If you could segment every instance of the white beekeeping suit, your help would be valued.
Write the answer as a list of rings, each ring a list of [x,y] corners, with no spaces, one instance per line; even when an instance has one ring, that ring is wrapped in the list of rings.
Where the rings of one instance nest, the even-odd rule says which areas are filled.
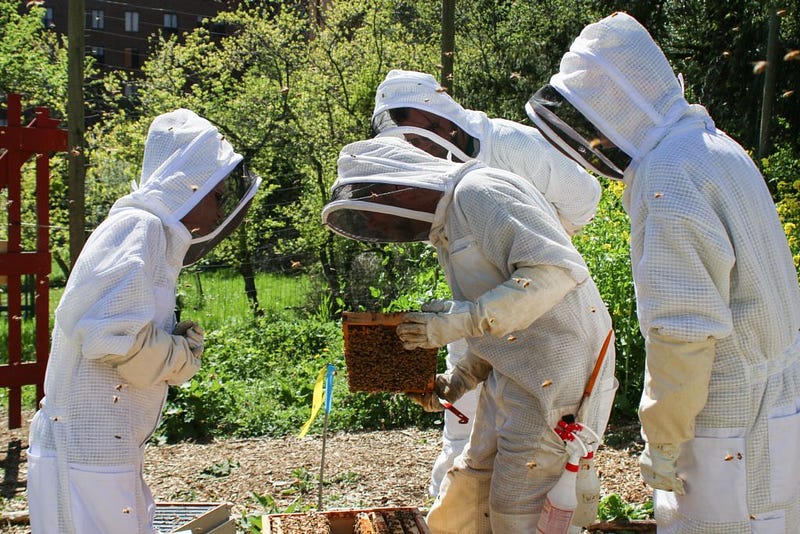
[[[427,240],[435,247],[454,299],[422,305],[429,312],[408,314],[397,330],[406,345],[442,346],[457,339],[467,339],[468,353],[447,373],[436,376],[436,396],[455,403],[465,391],[483,383],[470,442],[446,476],[427,520],[433,533],[534,532],[547,491],[554,485],[566,463],[566,447],[553,430],[563,415],[574,414],[600,434],[605,430],[615,390],[613,346],[607,350],[595,391],[578,413],[582,392],[611,327],[610,317],[582,258],[559,223],[554,209],[531,183],[506,171],[490,168],[476,161],[457,163],[435,158],[397,138],[380,137],[344,146],[339,159],[339,177],[332,187],[332,201],[323,208],[322,221],[338,234],[354,239],[377,242]]]
[[[119,199],[86,243],[72,271],[55,315],[51,352],[45,379],[45,396],[31,424],[28,483],[31,526],[34,533],[121,534],[152,533],[153,498],[142,478],[144,445],[157,427],[169,385],[188,381],[199,368],[203,333],[198,327],[173,335],[176,285],[180,267],[199,258],[209,245],[237,225],[261,179],[239,171],[242,159],[214,126],[189,110],[181,109],[157,117],[151,125],[146,142],[140,184],[133,192]],[[180,221],[210,194],[217,194],[217,228],[207,235],[195,235]]]
[[[463,161],[474,158],[489,166],[509,171],[529,180],[555,209],[561,223],[571,236],[591,221],[594,216],[601,191],[598,181],[579,166],[550,145],[537,129],[511,121],[497,118],[491,119],[483,112],[466,109],[449,96],[431,74],[396,69],[390,71],[377,89],[372,121],[374,130],[380,135],[415,135],[427,137],[435,144],[445,147],[451,156]],[[473,424],[462,424],[454,414],[447,412],[445,418],[442,449],[433,467],[429,492],[435,496],[445,473],[466,444]],[[451,121],[470,136],[467,142],[471,149],[466,154],[453,140],[438,135],[433,129],[398,125],[390,114],[398,108],[413,108],[428,112]],[[456,407],[473,421],[479,393],[478,388],[461,398]],[[466,354],[466,345],[463,339],[448,345],[447,368],[451,368]]]
[[[800,425],[800,289],[787,241],[763,178],[743,148],[716,127],[704,108],[685,102],[681,81],[644,27],[627,14],[617,13],[585,28],[561,60],[560,71],[528,103],[528,113],[554,143],[611,177],[625,179],[624,206],[631,219],[631,256],[641,330],[646,339],[647,363],[640,418],[647,445],[640,461],[644,480],[655,488],[655,512],[660,532],[796,532],[800,519],[800,462],[796,449]]]

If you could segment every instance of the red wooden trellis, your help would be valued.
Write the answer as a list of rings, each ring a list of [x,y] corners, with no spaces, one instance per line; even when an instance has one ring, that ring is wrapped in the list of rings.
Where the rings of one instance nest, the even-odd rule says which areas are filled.
[[[35,108],[35,118],[26,126],[22,126],[20,95],[7,94],[7,126],[0,126],[0,190],[7,188],[7,211],[8,231],[7,252],[0,252],[0,276],[6,277],[8,292],[7,316],[8,326],[8,365],[0,365],[0,387],[8,387],[8,428],[19,428],[21,424],[21,386],[31,384],[36,384],[37,401],[43,397],[43,383],[49,348],[49,277],[51,270],[51,256],[49,248],[49,187],[50,153],[67,150],[67,131],[56,128],[60,121],[50,117],[48,108]],[[22,249],[21,182],[21,168],[32,156],[36,156],[36,250],[27,252]],[[31,276],[34,283],[33,309],[35,325],[35,358],[31,361],[23,361],[22,348],[22,277]]]

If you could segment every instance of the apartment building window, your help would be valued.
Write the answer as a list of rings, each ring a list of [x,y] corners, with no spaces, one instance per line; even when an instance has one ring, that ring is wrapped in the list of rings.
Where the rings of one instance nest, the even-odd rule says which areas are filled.
[[[100,30],[104,29],[104,10],[91,10],[91,15],[90,28]]]
[[[140,57],[138,48],[124,48],[124,67],[134,69],[140,68]]]
[[[54,16],[54,12],[52,7],[45,7],[45,14],[43,18],[43,23],[46,28],[50,28],[55,26]]]
[[[139,32],[139,12],[131,11],[125,11],[125,32]]]
[[[165,13],[163,16],[163,27],[171,29],[178,29],[178,19],[177,14],[173,13]]]
[[[89,49],[90,55],[95,58],[96,62],[99,64],[105,64],[105,51],[104,47],[100,46],[91,46]]]

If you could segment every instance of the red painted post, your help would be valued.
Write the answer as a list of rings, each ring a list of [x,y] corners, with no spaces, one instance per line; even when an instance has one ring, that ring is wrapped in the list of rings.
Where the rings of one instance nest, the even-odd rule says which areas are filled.
[[[21,427],[21,387],[30,384],[37,386],[37,400],[44,396],[43,383],[49,348],[49,277],[51,266],[49,246],[49,160],[51,152],[67,151],[67,131],[56,128],[60,121],[50,118],[47,108],[36,108],[36,117],[26,126],[21,125],[21,106],[19,94],[9,93],[7,103],[7,126],[0,126],[0,189],[7,188],[8,240],[6,252],[0,254],[0,276],[6,277],[8,292],[7,318],[8,322],[8,365],[0,365],[0,387],[8,388],[9,429]],[[32,156],[36,156],[36,247],[34,251],[23,250],[22,236],[21,185],[21,168]],[[31,274],[34,282],[35,356],[33,361],[23,361],[22,348],[22,277]]]

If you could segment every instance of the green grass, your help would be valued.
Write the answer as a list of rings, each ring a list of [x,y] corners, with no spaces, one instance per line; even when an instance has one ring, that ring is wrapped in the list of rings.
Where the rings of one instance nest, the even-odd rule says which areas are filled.
[[[250,304],[244,292],[244,280],[239,274],[226,270],[201,272],[182,272],[178,282],[178,301],[181,319],[190,319],[199,323],[207,331],[252,321],[253,317]],[[265,315],[274,315],[299,317],[304,315],[309,301],[308,295],[312,289],[312,281],[306,276],[284,276],[265,273],[258,273],[255,282],[259,306]]]

